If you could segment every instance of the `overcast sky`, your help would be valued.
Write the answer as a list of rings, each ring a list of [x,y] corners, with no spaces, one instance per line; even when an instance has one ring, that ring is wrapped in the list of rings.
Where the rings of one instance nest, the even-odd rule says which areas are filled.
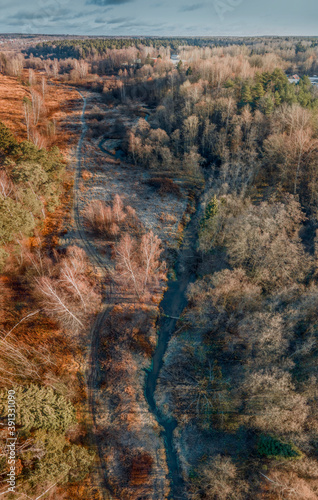
[[[0,0],[1,11],[0,22],[0,32],[5,33],[11,32],[20,33],[74,34],[85,35],[153,35],[157,36],[204,35],[317,35],[318,7],[318,0],[211,0],[194,2],[189,0],[29,0]]]

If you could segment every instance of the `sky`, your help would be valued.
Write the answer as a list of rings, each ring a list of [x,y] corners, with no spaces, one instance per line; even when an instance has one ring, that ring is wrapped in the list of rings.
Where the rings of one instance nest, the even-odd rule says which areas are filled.
[[[98,36],[140,35],[147,36],[219,36],[230,35],[234,36],[263,35],[318,35],[318,0],[200,0],[196,2],[188,0],[29,0],[0,0],[1,13],[0,18],[0,33],[50,34],[64,34]]]

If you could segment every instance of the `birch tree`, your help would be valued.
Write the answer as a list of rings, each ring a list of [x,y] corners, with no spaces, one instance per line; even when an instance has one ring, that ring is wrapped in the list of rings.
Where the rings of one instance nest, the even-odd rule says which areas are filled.
[[[40,94],[33,90],[31,90],[32,105],[33,123],[36,127],[38,123],[43,109],[43,102],[42,98]]]
[[[46,80],[44,76],[43,76],[41,82],[41,86],[42,96],[43,102],[45,99],[47,88]]]
[[[132,289],[133,293],[140,301],[148,299],[151,293],[156,292],[161,280],[165,280],[165,263],[160,261],[162,251],[160,239],[151,231],[144,235],[139,242],[136,238],[132,238],[129,234],[125,234],[118,243],[115,249],[115,255],[116,265],[114,275],[115,281],[122,286],[127,286]]]
[[[90,272],[90,267],[85,252],[81,249],[77,247],[69,247],[67,251],[67,255],[52,268],[50,274],[35,277],[34,281],[35,289],[35,293],[44,312],[49,316],[53,318],[69,333],[77,333],[84,328],[88,318],[97,308],[100,300],[99,294],[96,288],[94,279]],[[37,272],[42,271],[43,267],[42,265],[35,266]]]
[[[25,120],[27,132],[27,139],[29,142],[30,138],[31,122],[32,108],[31,101],[30,103],[29,99],[25,99],[23,103],[23,107]]]

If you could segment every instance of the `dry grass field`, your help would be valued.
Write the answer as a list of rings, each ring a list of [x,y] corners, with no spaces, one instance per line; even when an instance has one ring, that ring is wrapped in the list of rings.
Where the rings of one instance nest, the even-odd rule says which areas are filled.
[[[46,88],[43,112],[40,120],[37,129],[45,138],[46,147],[56,145],[65,153],[66,149],[76,138],[72,133],[72,120],[70,120],[70,115],[74,109],[81,100],[79,94],[74,89],[52,82],[48,82]],[[0,119],[14,134],[18,140],[26,140],[27,134],[23,106],[23,99],[27,98],[31,99],[31,87],[25,84],[28,80],[28,75],[26,70],[21,81],[14,77],[6,76],[0,73]],[[43,75],[36,74],[37,82],[32,88],[37,92],[41,94],[41,82]],[[55,124],[56,133],[52,133],[48,134],[48,126],[53,123]]]
[[[24,97],[29,95],[28,89],[16,80],[18,78],[6,76],[0,73],[0,119],[4,124],[10,128],[10,129],[18,139],[22,140],[26,138],[26,126],[24,122],[23,107],[22,102]]]

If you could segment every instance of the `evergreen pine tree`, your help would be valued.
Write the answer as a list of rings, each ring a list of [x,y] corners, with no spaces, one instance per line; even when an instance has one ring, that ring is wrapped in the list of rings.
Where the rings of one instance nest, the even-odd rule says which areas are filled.
[[[39,386],[32,384],[30,386],[17,388],[15,393],[16,413],[16,421],[17,425],[22,427],[23,430],[28,431],[35,429],[40,429],[53,430],[63,432],[75,422],[75,411],[73,405],[63,396],[55,392],[51,387]],[[7,391],[0,391],[0,417],[5,417],[7,410]]]
[[[265,101],[264,112],[267,115],[271,115],[274,110],[274,104],[273,100],[271,96],[268,96]]]
[[[16,148],[17,148],[18,144],[13,135],[7,127],[1,122],[0,123],[0,153],[3,154],[9,154],[13,153]]]
[[[274,95],[275,103],[276,106],[279,106],[280,105],[282,100],[281,97],[280,93],[277,90]]]
[[[177,70],[180,72],[182,68],[183,63],[182,62],[181,60],[180,60],[177,65]]]
[[[242,90],[242,103],[244,104],[248,104],[253,102],[253,98],[250,86],[247,84],[245,84]]]
[[[263,86],[261,82],[258,82],[255,87],[254,90],[254,95],[256,99],[259,99],[264,96],[265,92]]]

